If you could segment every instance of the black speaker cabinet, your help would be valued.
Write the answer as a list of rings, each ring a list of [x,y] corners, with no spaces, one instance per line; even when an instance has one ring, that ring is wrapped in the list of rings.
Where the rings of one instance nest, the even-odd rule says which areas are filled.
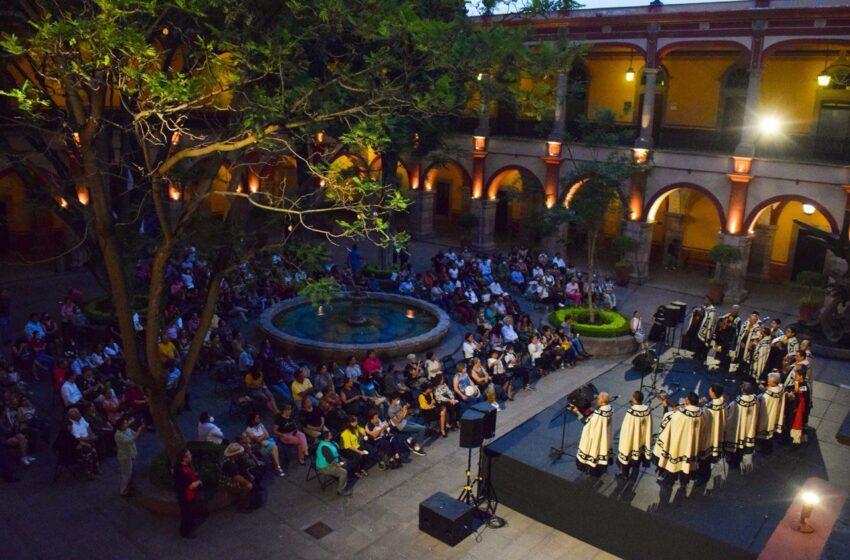
[[[570,404],[576,406],[578,409],[583,410],[590,408],[594,400],[599,393],[595,386],[591,382],[576,389],[568,395],[567,400]]]
[[[483,443],[484,415],[472,409],[468,409],[463,414],[460,421],[460,431],[459,446],[462,448],[479,448]]]
[[[474,507],[459,500],[453,498],[442,492],[438,492],[420,503],[419,510],[419,529],[424,532],[452,547],[460,542],[472,533],[473,527]]]
[[[487,439],[495,437],[496,431],[496,427],[497,409],[487,402],[481,402],[471,407],[471,409],[484,415],[482,434],[483,438]]]

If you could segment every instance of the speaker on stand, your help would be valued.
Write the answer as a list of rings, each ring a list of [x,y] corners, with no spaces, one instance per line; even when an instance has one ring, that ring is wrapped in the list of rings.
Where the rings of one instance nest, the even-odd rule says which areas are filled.
[[[495,492],[490,482],[489,473],[489,462],[487,462],[487,476],[483,476],[483,441],[495,436],[496,417],[497,409],[488,403],[484,402],[474,405],[463,413],[460,420],[460,431],[459,446],[468,450],[467,468],[465,473],[466,477],[466,482],[458,500],[475,507],[477,512],[493,527],[502,527],[505,521],[495,515],[498,504]],[[472,478],[472,451],[478,447],[478,470],[476,476]]]

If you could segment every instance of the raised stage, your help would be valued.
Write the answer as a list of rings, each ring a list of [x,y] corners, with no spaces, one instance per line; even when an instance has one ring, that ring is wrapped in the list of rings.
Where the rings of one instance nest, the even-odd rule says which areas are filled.
[[[613,465],[600,480],[580,473],[575,467],[575,451],[582,425],[572,414],[568,414],[567,433],[567,455],[557,461],[550,460],[549,449],[561,445],[561,411],[566,400],[561,400],[487,445],[485,467],[498,500],[512,509],[618,556],[629,559],[712,558],[727,560],[756,558],[785,514],[804,481],[810,477],[828,478],[815,437],[805,449],[796,452],[779,445],[770,457],[756,456],[747,467],[748,472],[732,471],[723,463],[715,465],[710,483],[702,487],[657,484],[653,466],[643,470],[635,482],[616,479],[617,467]],[[693,389],[704,397],[711,382],[723,382],[732,393],[736,383],[694,368],[690,360],[670,358],[655,387],[669,389],[671,396],[677,399]],[[642,377],[626,363],[600,375],[593,382],[599,390],[623,396],[614,403],[615,450],[620,425],[631,394],[640,387]],[[658,401],[654,401],[653,430],[657,432],[662,412]]]

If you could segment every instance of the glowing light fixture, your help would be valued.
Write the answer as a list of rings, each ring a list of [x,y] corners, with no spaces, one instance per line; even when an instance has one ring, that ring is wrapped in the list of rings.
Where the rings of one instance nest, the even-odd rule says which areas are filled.
[[[782,128],[782,123],[776,115],[763,115],[759,121],[759,128],[763,134],[775,135],[780,133]]]
[[[733,156],[733,168],[735,173],[742,174],[748,174],[750,170],[751,166],[752,158],[744,157],[737,157]]]
[[[648,159],[649,151],[647,148],[633,148],[632,150],[634,161],[638,164],[642,164],[646,163]]]
[[[55,199],[58,204],[59,204],[61,208],[66,209],[69,205],[67,201],[64,197],[58,196]]]
[[[817,82],[820,87],[828,87],[831,81],[831,75],[824,70],[817,76]]]
[[[172,134],[171,141],[171,146],[175,146],[179,143],[181,136],[179,132],[175,132]]]
[[[170,184],[168,190],[168,195],[169,199],[173,201],[177,201],[181,200],[182,196],[180,189],[176,185]]]
[[[813,205],[809,204],[803,204],[802,207],[803,213],[806,215],[812,215],[815,213],[816,209]]]
[[[318,131],[320,132],[317,132],[315,137],[317,145],[318,144],[322,144],[324,141],[324,132],[322,131]]]
[[[552,140],[548,140],[547,143],[547,155],[552,158],[560,157],[561,153],[561,148],[562,144],[560,141]]]
[[[169,32],[169,28],[167,26],[162,28],[161,32],[163,36],[168,36],[170,31]]]
[[[485,151],[487,144],[487,136],[475,135],[473,138],[473,146],[475,151],[481,152]]]
[[[79,148],[81,147],[80,134],[77,132],[73,132],[72,135],[73,140],[76,147]]]
[[[806,490],[801,496],[803,504],[801,509],[800,518],[800,523],[796,530],[802,533],[813,533],[815,530],[807,521],[811,516],[813,512],[814,506],[818,504],[820,500],[817,494]]]
[[[483,73],[479,73],[477,76],[477,80],[480,81],[482,80],[484,75]]]
[[[89,204],[90,200],[90,194],[86,186],[82,185],[77,187],[77,196],[79,203],[85,206]]]
[[[632,66],[633,57],[633,53],[630,51],[630,59],[629,66],[625,73],[625,80],[628,82],[633,82],[635,78],[635,72]]]
[[[409,319],[414,319],[415,315],[414,311],[411,309],[407,309],[406,313],[406,317]]]

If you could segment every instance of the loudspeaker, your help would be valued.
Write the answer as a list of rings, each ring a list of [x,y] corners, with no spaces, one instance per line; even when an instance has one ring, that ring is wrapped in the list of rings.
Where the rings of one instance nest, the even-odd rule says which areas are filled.
[[[687,304],[683,302],[672,302],[664,306],[664,317],[665,327],[669,328],[673,328],[677,325],[683,322],[686,314]]]
[[[585,410],[591,407],[593,401],[599,393],[595,386],[591,383],[588,383],[575,390],[568,395],[567,400],[571,405],[575,406],[580,410]]]
[[[474,507],[459,500],[454,499],[442,492],[438,492],[420,503],[419,510],[419,529],[437,539],[453,547],[472,533],[474,516]]]
[[[471,409],[484,415],[482,431],[483,440],[495,437],[496,431],[496,427],[497,409],[487,402],[481,402],[471,407]]]
[[[644,372],[648,372],[652,370],[657,360],[656,354],[652,350],[648,350],[639,354],[633,359],[632,364],[637,371]]]
[[[484,414],[468,408],[463,414],[460,420],[460,431],[459,446],[462,448],[478,448],[483,444]]]

